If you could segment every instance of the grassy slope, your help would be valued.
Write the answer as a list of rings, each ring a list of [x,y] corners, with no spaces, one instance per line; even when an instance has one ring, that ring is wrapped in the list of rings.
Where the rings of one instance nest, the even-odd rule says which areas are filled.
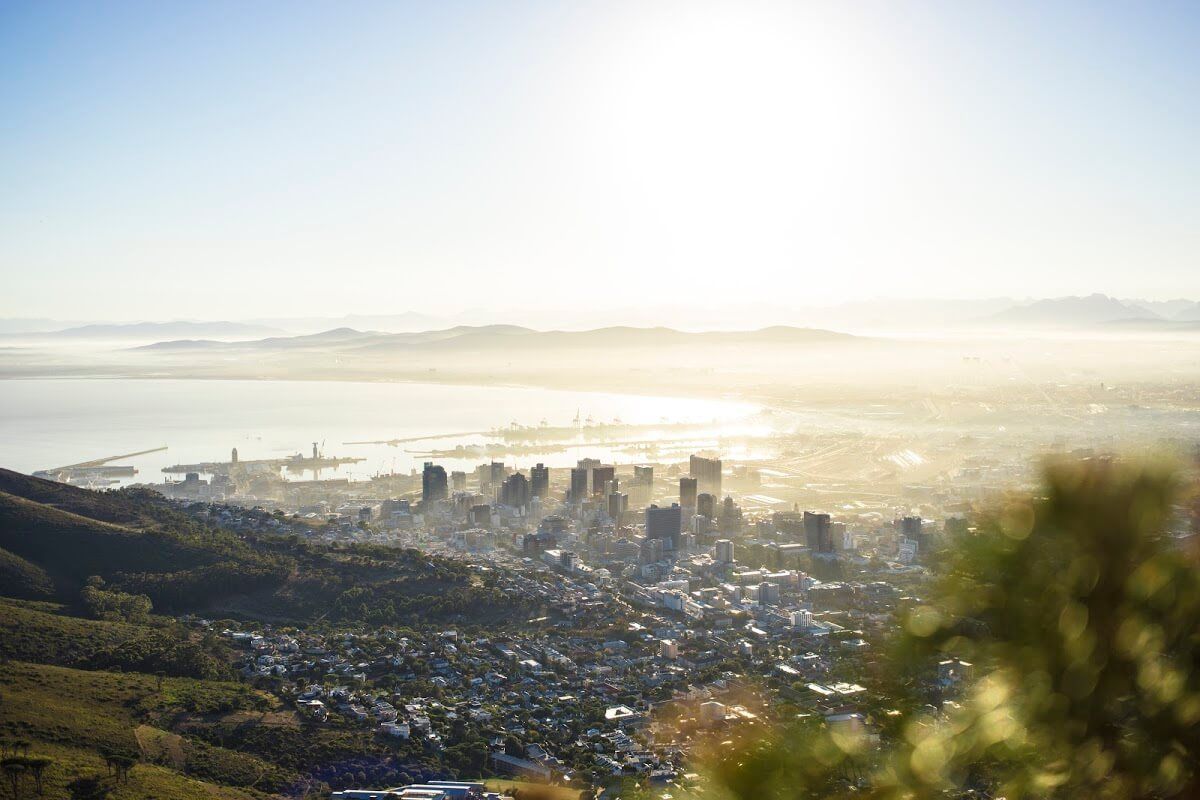
[[[409,625],[410,618],[453,623],[499,624],[523,613],[510,597],[485,589],[461,566],[416,553],[378,548],[344,551],[316,546],[293,545],[271,536],[241,538],[199,525],[155,495],[87,491],[0,470],[0,548],[23,560],[30,568],[44,571],[55,581],[57,598],[72,603],[87,577],[97,574],[124,591],[149,595],[158,611],[224,613],[270,620],[303,623],[335,613],[350,621]],[[362,593],[339,604],[342,593]]]
[[[169,678],[164,680],[160,691],[155,677],[129,673],[90,672],[14,661],[0,667],[0,736],[7,739],[24,739],[33,743],[32,754],[50,756],[60,762],[51,771],[55,788],[47,797],[66,797],[65,784],[75,777],[105,773],[102,752],[143,753],[135,730],[144,722],[167,724],[174,720],[222,708],[234,708],[273,704],[270,699],[242,685]],[[130,784],[120,786],[114,796],[169,798],[199,796],[248,797],[253,795],[192,780],[179,772],[190,772],[203,776],[221,775],[224,783],[258,783],[265,776],[279,782],[289,776],[255,758],[188,741],[187,756],[177,770],[168,758],[166,767],[143,762],[133,770]]]
[[[143,635],[148,628],[132,624],[86,619],[65,615],[62,606],[52,603],[23,601],[0,598],[0,655],[8,659],[68,666],[83,663],[100,651]]]
[[[110,575],[118,572],[171,571],[212,563],[218,558],[201,548],[157,532],[146,532],[81,515],[0,491],[0,547],[43,569],[54,578],[61,594],[67,594],[78,589],[89,575]]]
[[[0,585],[8,596],[32,599],[45,599],[55,596],[55,583],[46,571],[34,564],[6,550],[0,549]]]

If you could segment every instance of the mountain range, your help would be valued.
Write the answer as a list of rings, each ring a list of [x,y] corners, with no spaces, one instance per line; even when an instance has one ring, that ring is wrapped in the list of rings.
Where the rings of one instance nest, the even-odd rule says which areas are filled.
[[[506,352],[587,349],[657,348],[698,344],[710,345],[831,343],[854,340],[860,337],[825,330],[779,326],[750,331],[685,332],[667,328],[610,327],[585,331],[541,331],[513,325],[467,326],[413,333],[387,333],[340,328],[310,335],[229,342],[210,340],[180,340],[159,342],[134,349],[155,352],[190,351],[279,351],[335,348],[348,354],[379,355],[408,350],[472,351],[502,349]]]
[[[1190,329],[1200,322],[1200,302],[1183,298],[1161,301],[1116,298],[1101,294],[1028,300],[1005,298],[963,299],[861,299],[833,305],[784,304],[771,300],[755,306],[715,306],[710,308],[658,307],[633,307],[622,309],[553,309],[472,310],[442,316],[410,311],[392,314],[273,318],[243,320],[112,323],[69,323],[39,318],[0,319],[0,341],[30,340],[44,343],[125,342],[141,344],[183,340],[242,341],[272,337],[305,341],[302,337],[339,332],[419,335],[428,340],[433,332],[485,329],[492,334],[535,319],[540,330],[579,333],[609,330],[731,331],[775,324],[779,328],[820,328],[850,332],[998,328],[1082,328],[1137,324],[1150,330]]]

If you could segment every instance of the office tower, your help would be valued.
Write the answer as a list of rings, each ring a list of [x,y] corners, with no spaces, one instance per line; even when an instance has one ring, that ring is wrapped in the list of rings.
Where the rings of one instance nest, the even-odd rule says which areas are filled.
[[[662,539],[664,550],[674,551],[678,548],[681,536],[682,510],[678,504],[673,504],[668,508],[661,508],[656,505],[650,505],[646,510],[646,519],[645,529],[647,539]]]
[[[722,460],[693,455],[689,458],[689,474],[698,481],[698,490],[720,496],[722,489]]]
[[[913,540],[918,544],[918,553],[927,554],[932,548],[932,534],[924,528],[922,518],[918,516],[906,516],[900,520],[900,531],[903,537]]]
[[[429,462],[425,462],[422,475],[422,502],[429,503],[444,499],[448,496],[448,486],[447,475],[444,467]]]
[[[723,564],[731,564],[735,562],[734,553],[734,544],[732,540],[726,539],[721,539],[716,541],[715,545],[716,561]]]
[[[530,482],[523,473],[517,472],[504,480],[501,487],[501,503],[515,509],[523,509],[528,506],[531,495]]]
[[[628,495],[614,492],[608,495],[608,517],[619,524],[628,508]]]
[[[467,474],[463,471],[452,471],[450,475],[451,490],[454,492],[462,492],[466,491],[467,485]]]
[[[804,522],[806,541],[811,551],[818,553],[830,553],[834,552],[832,533],[830,525],[830,515],[804,511]]]
[[[652,486],[654,479],[654,466],[637,466],[635,465],[633,469],[633,483],[640,486]]]
[[[707,493],[702,493],[697,496],[696,503],[696,513],[710,520],[715,519],[716,515],[716,498],[713,494]]]
[[[231,453],[231,464],[237,464],[239,460],[238,450],[234,446]]]
[[[740,508],[734,502],[731,496],[726,496],[721,509],[719,521],[719,528],[722,533],[728,535],[732,535],[740,532],[742,525],[742,513]]]
[[[605,489],[607,482],[615,480],[615,467],[611,466],[595,466],[591,472],[591,488],[592,494],[600,497],[604,496]]]
[[[692,477],[681,477],[679,480],[679,505],[686,508],[695,509],[697,505],[697,480]]]
[[[532,497],[544,498],[548,496],[549,484],[549,468],[545,467],[542,463],[539,463],[531,469],[530,480],[530,489]]]
[[[581,503],[587,496],[588,478],[589,472],[587,468],[581,467],[571,469],[570,478],[569,501],[573,503]]]
[[[492,461],[488,466],[487,472],[488,476],[488,485],[491,494],[494,500],[498,499],[506,473],[503,462]]]
[[[486,504],[478,504],[472,506],[469,511],[469,516],[470,524],[477,527],[489,527],[491,520],[491,507]]]

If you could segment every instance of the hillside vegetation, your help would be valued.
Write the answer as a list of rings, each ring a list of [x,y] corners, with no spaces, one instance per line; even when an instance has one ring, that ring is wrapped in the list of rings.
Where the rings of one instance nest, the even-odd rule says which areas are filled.
[[[199,523],[155,493],[138,490],[92,492],[0,469],[0,573],[14,578],[4,583],[6,596],[52,599],[75,604],[88,579],[99,576],[107,590],[149,598],[156,612],[199,613],[307,623],[316,619],[410,625],[426,621],[475,621],[483,625],[513,616],[513,601],[474,575],[461,564],[431,558],[416,551],[366,547],[331,548],[269,535],[238,535]]]
[[[243,800],[281,796],[319,796],[348,774],[395,782],[407,769],[437,770],[427,754],[379,741],[370,730],[307,724],[277,698],[232,680],[228,647],[221,638],[163,615],[188,613],[307,624],[372,623],[417,626],[455,620],[482,625],[525,616],[504,593],[462,565],[410,551],[370,547],[328,547],[269,534],[236,534],[199,522],[184,509],[146,491],[93,492],[0,470],[0,745],[22,763],[21,796],[67,797]]]

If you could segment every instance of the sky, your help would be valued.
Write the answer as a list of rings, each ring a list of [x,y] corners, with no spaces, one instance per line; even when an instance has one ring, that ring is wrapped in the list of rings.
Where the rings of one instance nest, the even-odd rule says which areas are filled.
[[[1200,4],[1184,2],[619,2],[53,2],[3,1],[0,17],[0,316],[72,319],[206,319],[414,311],[442,314],[469,308],[580,308],[834,303],[861,297],[1025,297],[1099,293],[1153,299],[1200,295]]]

